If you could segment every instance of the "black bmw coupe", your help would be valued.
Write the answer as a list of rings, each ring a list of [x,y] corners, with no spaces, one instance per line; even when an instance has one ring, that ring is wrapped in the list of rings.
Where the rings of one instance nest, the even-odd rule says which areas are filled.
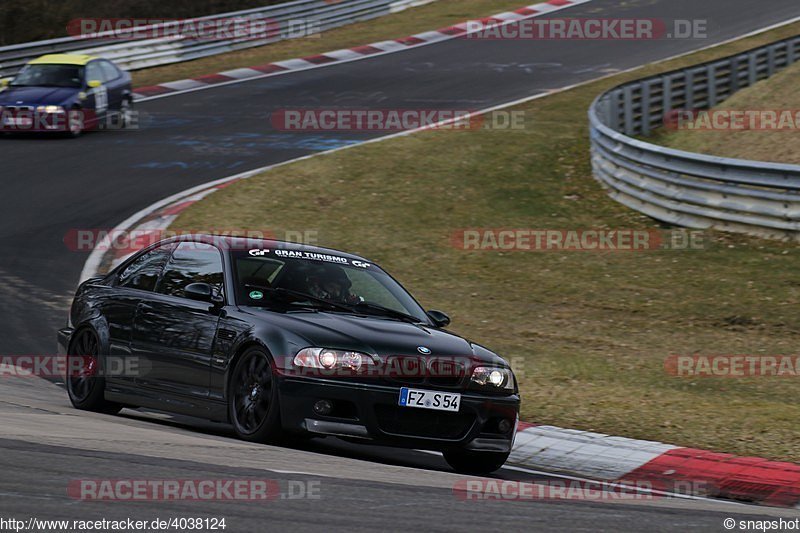
[[[442,451],[449,464],[460,473],[488,473],[501,467],[509,455],[515,435],[520,402],[516,380],[509,365],[490,350],[443,329],[451,322],[445,312],[424,310],[402,286],[372,261],[339,251],[284,242],[196,234],[165,240],[136,253],[105,276],[87,280],[77,289],[67,326],[58,332],[59,352],[67,356],[70,370],[66,380],[70,401],[78,409],[115,413],[124,408],[151,408],[231,423],[240,439],[262,442],[280,442],[292,437],[333,435],[356,441]]]

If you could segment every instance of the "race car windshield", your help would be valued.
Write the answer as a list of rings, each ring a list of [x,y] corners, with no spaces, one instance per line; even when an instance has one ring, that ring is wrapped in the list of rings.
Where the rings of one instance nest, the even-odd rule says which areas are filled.
[[[294,305],[298,306],[321,307],[329,310],[380,316],[401,320],[428,322],[427,314],[406,291],[384,271],[374,265],[337,256],[318,254],[323,260],[308,259],[301,254],[316,255],[311,253],[282,250],[264,251],[254,251],[234,254],[236,284],[239,303],[257,306]],[[302,257],[281,257],[275,254],[299,255]],[[254,256],[253,253],[265,253],[261,256]]]
[[[82,67],[71,65],[61,65],[43,64],[41,65],[29,65],[25,67],[11,83],[11,86],[20,87],[35,86],[74,88],[82,88]]]

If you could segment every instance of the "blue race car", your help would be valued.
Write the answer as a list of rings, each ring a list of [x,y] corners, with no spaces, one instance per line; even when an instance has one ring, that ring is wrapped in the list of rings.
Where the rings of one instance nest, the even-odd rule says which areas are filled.
[[[11,80],[4,80],[0,85],[0,132],[63,132],[74,137],[79,135],[84,131],[108,126],[129,127],[133,119],[133,103],[131,77],[128,73],[114,65],[111,61],[86,55],[68,54],[54,54],[43,56],[30,62]]]

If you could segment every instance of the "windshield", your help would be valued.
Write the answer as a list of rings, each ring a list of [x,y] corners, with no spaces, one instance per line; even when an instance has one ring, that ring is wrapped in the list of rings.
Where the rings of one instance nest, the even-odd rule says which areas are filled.
[[[334,311],[385,316],[390,318],[401,319],[406,315],[418,321],[429,322],[425,312],[401,286],[377,266],[339,256],[291,250],[267,250],[233,251],[234,270],[238,301],[244,305],[265,306],[308,305]]]
[[[11,86],[43,86],[54,87],[77,88],[82,87],[83,67],[72,65],[42,64],[29,65],[24,68],[11,83]]]

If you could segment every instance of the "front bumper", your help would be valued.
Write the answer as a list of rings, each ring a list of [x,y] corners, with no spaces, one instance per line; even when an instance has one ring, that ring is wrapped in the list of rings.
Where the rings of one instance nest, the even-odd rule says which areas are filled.
[[[477,451],[510,452],[513,443],[520,402],[519,395],[496,397],[468,391],[447,391],[461,393],[461,405],[458,413],[398,406],[400,386],[346,382],[326,379],[285,377],[279,380],[282,426],[289,431],[362,439],[393,446],[434,450],[464,449]],[[319,400],[329,400],[335,407],[329,416],[316,414],[312,406]],[[499,430],[498,423],[502,418],[512,422],[510,431],[504,433]]]

